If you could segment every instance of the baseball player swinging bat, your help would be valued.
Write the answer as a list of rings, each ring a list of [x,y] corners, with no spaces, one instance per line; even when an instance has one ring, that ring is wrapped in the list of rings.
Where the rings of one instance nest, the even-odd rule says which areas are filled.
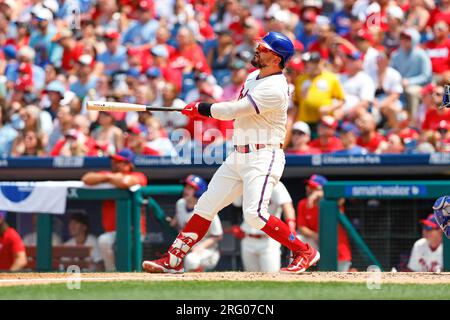
[[[87,101],[87,110],[104,111],[126,112],[133,111],[182,111],[184,108],[180,108],[172,107],[174,108],[161,107],[157,107],[145,105],[128,103],[120,102],[98,101]]]

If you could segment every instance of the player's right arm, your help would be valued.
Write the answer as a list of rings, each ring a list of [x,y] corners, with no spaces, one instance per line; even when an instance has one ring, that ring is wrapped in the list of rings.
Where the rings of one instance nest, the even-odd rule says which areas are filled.
[[[95,185],[108,182],[108,175],[104,172],[89,172],[84,175],[83,175],[81,179],[84,184],[89,185]]]

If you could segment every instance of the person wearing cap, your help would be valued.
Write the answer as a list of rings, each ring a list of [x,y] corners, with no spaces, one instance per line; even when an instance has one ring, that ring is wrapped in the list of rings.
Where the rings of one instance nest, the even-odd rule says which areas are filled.
[[[436,135],[435,133],[436,139],[436,151],[443,153],[449,153],[450,151],[450,122],[445,120],[441,120],[437,126],[435,127]]]
[[[123,149],[118,152],[110,156],[111,162],[111,171],[89,172],[83,175],[81,179],[86,185],[93,186],[104,183],[108,183],[119,189],[128,189],[133,186],[138,185],[144,186],[148,183],[147,178],[143,173],[134,171],[134,162],[135,154],[129,149]],[[116,237],[116,204],[114,200],[105,200],[102,204],[102,223],[105,233],[99,236],[98,240],[100,249],[105,266],[105,271],[112,271],[116,270],[115,263],[114,245]],[[141,218],[141,233],[146,234],[146,228],[145,211],[142,211]]]
[[[364,113],[356,119],[355,123],[360,131],[360,135],[357,140],[358,145],[367,149],[369,153],[377,153],[380,146],[381,146],[386,142],[386,138],[376,130],[376,122],[372,114],[368,113]]]
[[[423,106],[425,114],[424,118],[420,124],[421,129],[427,131],[433,131],[438,125],[440,121],[444,120],[450,122],[450,108],[439,108],[442,102],[442,98],[444,94],[444,88],[433,84],[431,84],[422,88],[422,96]]]
[[[321,150],[317,148],[311,147],[309,144],[311,140],[311,132],[310,128],[308,124],[302,121],[298,121],[293,124],[292,129],[292,136],[291,140],[292,144],[286,151],[286,154],[306,155],[313,154],[320,154]]]
[[[316,128],[323,114],[328,114],[332,115],[334,111],[342,108],[345,96],[342,86],[336,74],[327,70],[325,66],[325,62],[317,52],[306,52],[301,56],[305,67],[303,72],[295,81],[295,89],[293,97],[294,103],[298,106],[293,109],[292,115],[293,121],[305,121],[311,128],[313,137],[315,136]]]
[[[183,75],[181,70],[173,67],[170,57],[171,55],[170,50],[170,46],[163,44],[159,44],[154,46],[150,49],[151,54],[153,58],[153,66],[147,70],[147,77],[154,77],[158,78],[162,76],[165,81],[175,84],[177,91],[180,91],[182,88]],[[150,72],[153,68],[153,73],[158,72],[160,75],[151,75]]]
[[[36,90],[42,90],[45,85],[45,73],[43,69],[39,66],[34,63],[35,59],[35,53],[34,49],[28,46],[24,46],[17,51],[17,61],[10,60],[6,66],[5,73],[7,80],[13,83],[18,79],[19,75],[19,68],[22,63],[31,64],[32,70],[32,81]]]
[[[220,100],[225,101],[234,99],[238,99],[240,91],[246,79],[247,73],[247,64],[241,59],[236,58],[230,63],[229,67],[231,70],[231,80],[228,84],[223,87],[223,92]]]
[[[146,44],[152,41],[155,37],[156,31],[159,27],[159,21],[153,18],[154,15],[153,2],[152,0],[142,0],[138,1],[138,5],[136,10],[138,18],[137,20],[133,20],[129,25],[123,36],[122,42],[124,45],[135,46],[141,46]]]
[[[324,17],[320,22],[316,20],[317,26],[317,40],[309,45],[308,51],[315,52],[319,52],[322,59],[327,60],[330,58],[330,48],[332,43],[334,39],[334,35],[331,29],[331,26],[328,18]]]
[[[103,41],[106,45],[106,49],[103,53],[99,55],[97,60],[104,65],[103,69],[105,74],[109,76],[118,71],[122,69],[124,65],[127,61],[127,49],[120,42],[120,32],[113,30],[109,30],[104,33],[103,37]]]
[[[296,28],[296,39],[300,41],[305,48],[309,48],[312,43],[316,43],[317,39],[317,23],[316,25],[317,17],[317,13],[312,10],[303,11],[301,15],[301,20],[304,26]]]
[[[352,40],[355,44],[356,49],[362,53],[363,57],[363,67],[365,72],[369,74],[372,72],[375,67],[376,63],[376,58],[378,54],[378,50],[374,48],[375,39],[373,33],[369,30],[362,28],[356,32],[356,34]]]
[[[72,213],[69,218],[68,229],[71,238],[65,242],[64,242],[63,246],[85,246],[91,249],[90,253],[89,264],[90,265],[87,271],[100,271],[104,270],[102,262],[102,257],[98,243],[97,237],[89,233],[89,229],[90,225],[88,215],[84,213]]]
[[[336,136],[336,130],[338,127],[338,121],[331,116],[323,116],[321,119],[317,128],[318,137],[310,142],[310,146],[318,149],[323,153],[331,153],[343,149],[342,141]]]
[[[357,140],[360,134],[360,130],[358,128],[354,123],[348,122],[343,122],[339,127],[339,136],[341,140],[343,145],[343,149],[335,151],[333,154],[338,155],[362,155],[367,154],[367,150],[361,146],[357,145]]]
[[[139,155],[159,156],[160,152],[150,147],[146,146],[146,137],[144,132],[137,126],[134,126],[127,129],[127,133],[125,141],[125,146],[134,152],[134,154]]]
[[[383,35],[382,43],[383,47],[387,50],[388,54],[390,54],[399,47],[400,43],[400,35],[402,31],[403,27],[404,19],[405,15],[403,11],[399,6],[394,5],[388,7],[386,16],[387,20],[387,25],[388,29]]]
[[[20,236],[14,228],[10,227],[6,221],[7,213],[4,211],[0,211],[0,271],[9,271],[14,272],[19,271],[26,267],[27,263],[27,259],[24,245],[22,240]]]
[[[279,271],[291,274],[302,273],[318,262],[321,256],[317,250],[299,240],[285,222],[268,212],[268,207],[273,189],[278,182],[284,169],[285,159],[282,148],[285,140],[289,99],[289,88],[283,70],[294,53],[294,45],[288,37],[276,32],[270,32],[258,40],[255,54],[251,64],[258,69],[250,73],[240,95],[239,100],[215,103],[198,101],[187,104],[181,113],[193,119],[200,116],[221,121],[234,120],[233,144],[235,149],[215,173],[206,191],[200,198],[194,209],[194,214],[164,255],[160,259],[142,262],[143,270],[150,273],[184,273],[183,259],[192,247],[203,238],[218,212],[242,195],[244,219],[250,226],[263,232],[293,251],[293,260],[288,266]]]
[[[438,83],[447,84],[450,80],[450,40],[449,25],[443,20],[441,20],[436,22],[433,26],[433,39],[429,41],[425,42],[423,46],[431,60],[433,74],[433,78],[434,82]]]
[[[422,227],[422,238],[416,241],[413,246],[410,256],[407,268],[413,272],[440,272],[444,270],[443,265],[443,254],[442,235],[442,231],[433,214],[429,214],[426,219],[420,220]]]
[[[29,46],[36,51],[35,63],[43,68],[47,63],[53,62],[58,62],[53,60],[59,57],[54,57],[55,47],[52,42],[52,40],[56,33],[56,28],[53,24],[53,15],[51,11],[40,4],[38,4],[33,7],[31,14],[37,22],[37,29],[32,32],[30,37]]]
[[[63,51],[61,63],[61,67],[67,72],[69,72],[73,70],[79,58],[84,52],[84,46],[82,42],[76,40],[71,30],[67,28],[64,28],[57,33],[51,40],[56,43],[63,48]]]
[[[204,238],[194,246],[192,251],[185,257],[185,270],[195,272],[210,271],[215,268],[220,258],[219,242],[223,239],[223,230],[220,218],[217,215],[212,222],[210,228]],[[182,180],[184,187],[182,197],[178,199],[175,205],[175,214],[172,218],[168,217],[168,221],[172,227],[179,231],[181,231],[194,214],[194,209],[200,197],[207,189],[207,183],[202,177],[194,175],[190,175]]]
[[[328,181],[323,175],[314,174],[305,181],[306,197],[299,201],[297,207],[297,227],[299,231],[298,236],[301,240],[306,242],[315,247],[318,248],[320,239],[319,238],[319,232],[320,200],[324,198],[323,187]],[[338,271],[343,272],[349,271],[351,265],[352,255],[349,239],[347,233],[343,227],[339,224],[338,229]],[[341,205],[340,207],[341,215],[344,209]]]
[[[155,111],[151,113],[154,117],[158,118],[160,122],[162,127],[166,130],[169,136],[174,130],[184,128],[188,122],[188,118],[180,113],[176,112]],[[185,102],[178,97],[178,93],[179,93],[175,84],[168,82],[166,82],[163,87],[161,97],[160,104],[156,103],[155,106],[165,107],[169,109],[174,108],[184,107]]]
[[[76,81],[70,85],[70,90],[74,92],[79,99],[82,100],[86,97],[90,89],[94,89],[96,87],[96,83],[98,78],[98,74],[92,73],[93,69],[92,67],[93,61],[93,57],[87,54],[84,54],[79,57],[77,62],[76,71],[77,81]]]
[[[414,117],[417,112],[420,100],[420,93],[423,86],[431,82],[432,78],[432,70],[430,57],[427,54],[423,49],[419,47],[420,35],[414,28],[409,28],[402,31],[400,39],[400,48],[392,54],[391,66],[399,72],[403,79],[403,83],[407,105],[407,109],[411,112]]]
[[[58,80],[55,80],[51,82],[45,87],[45,89],[44,93],[46,93],[50,104],[43,109],[48,112],[54,121],[56,117],[60,106],[61,106],[61,100],[65,98],[64,97],[66,90],[67,90],[65,84]]]
[[[346,74],[341,76],[341,81],[345,94],[345,102],[342,110],[343,116],[352,120],[361,114],[368,111],[375,98],[375,84],[369,75],[363,71],[363,57],[361,52],[355,51],[344,54],[344,61]]]

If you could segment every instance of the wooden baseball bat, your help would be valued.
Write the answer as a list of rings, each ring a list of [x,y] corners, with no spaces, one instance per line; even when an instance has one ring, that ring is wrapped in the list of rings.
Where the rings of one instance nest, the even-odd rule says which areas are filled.
[[[125,112],[134,111],[181,111],[184,109],[182,108],[158,107],[151,106],[145,105],[128,103],[120,102],[98,101],[87,101],[86,105],[88,110],[105,111]]]

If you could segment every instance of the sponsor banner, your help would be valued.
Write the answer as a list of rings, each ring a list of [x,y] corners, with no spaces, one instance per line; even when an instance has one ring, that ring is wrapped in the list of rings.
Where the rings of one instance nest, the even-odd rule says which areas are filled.
[[[350,185],[345,187],[345,195],[348,197],[410,197],[427,196],[427,190],[426,186],[422,185]]]

